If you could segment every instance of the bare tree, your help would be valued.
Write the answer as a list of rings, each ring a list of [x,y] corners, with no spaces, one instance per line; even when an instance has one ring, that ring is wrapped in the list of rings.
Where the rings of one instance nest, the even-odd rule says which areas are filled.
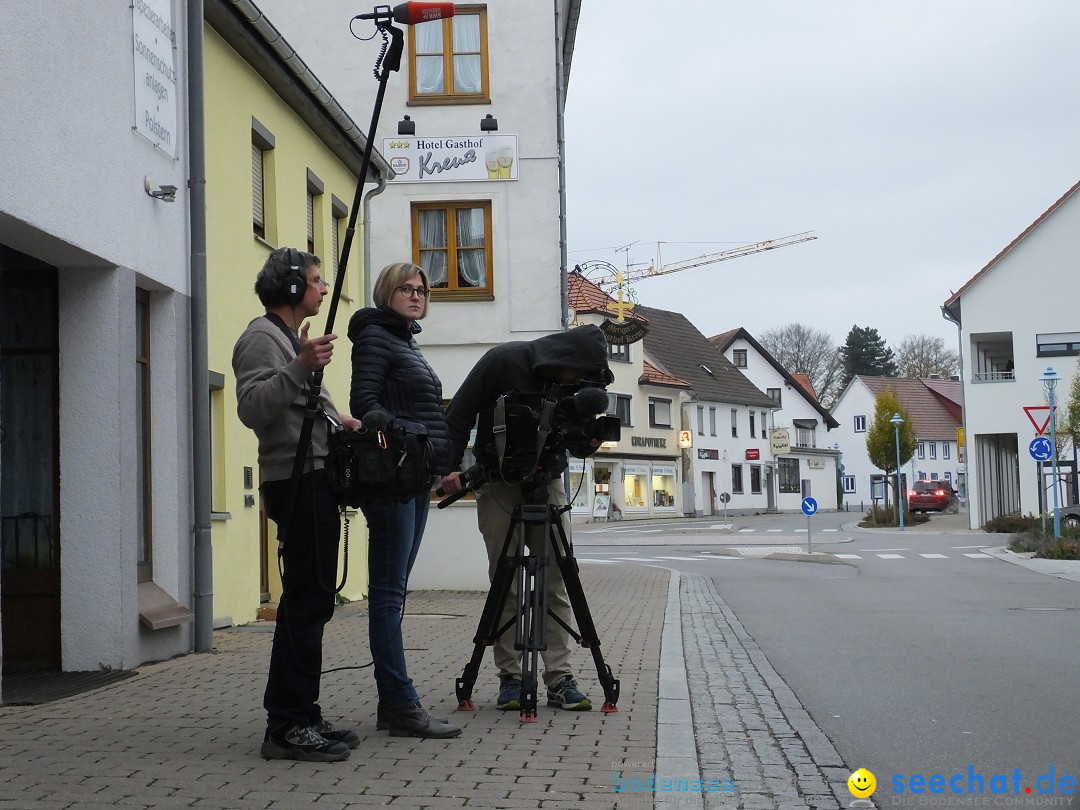
[[[959,359],[956,352],[946,349],[944,340],[940,337],[923,334],[906,336],[899,344],[895,352],[899,374],[903,377],[929,377],[937,375],[947,379],[959,373]]]
[[[768,330],[761,335],[760,342],[785,370],[792,374],[805,373],[810,379],[820,402],[826,407],[830,407],[838,394],[843,367],[839,349],[827,332],[799,323],[790,323],[783,326]]]

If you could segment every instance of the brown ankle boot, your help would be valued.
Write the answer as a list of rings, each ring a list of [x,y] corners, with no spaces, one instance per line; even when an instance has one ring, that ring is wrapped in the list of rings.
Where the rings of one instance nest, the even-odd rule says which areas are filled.
[[[443,739],[458,737],[463,729],[445,720],[434,718],[418,702],[404,707],[386,709],[386,726],[390,736],[413,737]]]

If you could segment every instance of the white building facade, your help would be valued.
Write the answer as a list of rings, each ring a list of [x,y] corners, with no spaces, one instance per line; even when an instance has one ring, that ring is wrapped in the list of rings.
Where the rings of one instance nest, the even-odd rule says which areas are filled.
[[[60,1],[22,4],[5,14],[0,109],[6,132],[0,147],[0,277],[2,284],[0,341],[4,436],[2,465],[3,659],[6,670],[118,670],[191,650],[192,563],[190,329],[189,319],[186,64],[184,4],[160,0],[97,7],[88,15],[84,3]],[[56,58],[57,43],[92,42],[77,58]],[[151,610],[168,604],[168,618]]]
[[[1048,395],[1041,379],[1049,365],[1062,377],[1055,391],[1059,415],[1067,402],[1080,354],[1080,319],[1076,304],[1080,291],[1077,263],[1080,247],[1080,183],[1075,184],[944,304],[943,313],[959,327],[965,398],[970,527],[977,528],[1000,514],[1038,514],[1052,506],[1051,490],[1040,498],[1040,488],[1049,487],[1049,464],[1045,465],[1046,482],[1040,481],[1040,464],[1031,457],[1029,446],[1038,433],[1025,408],[1031,409],[1041,427],[1049,415]],[[1075,503],[1075,455],[1060,453],[1061,478],[1058,503]]]
[[[830,431],[838,426],[833,417],[801,383],[781,367],[756,339],[744,329],[739,328],[709,339],[755,387],[767,394],[774,407],[768,411],[759,411],[757,426],[752,410],[749,414],[748,427],[751,440],[766,431],[765,419],[768,413],[767,434],[770,438],[759,458],[766,459],[765,473],[769,490],[769,508],[787,511],[800,509],[802,498],[809,496],[817,501],[821,510],[839,507],[836,495],[838,454],[837,440]],[[755,474],[754,464],[747,460],[752,481]]]

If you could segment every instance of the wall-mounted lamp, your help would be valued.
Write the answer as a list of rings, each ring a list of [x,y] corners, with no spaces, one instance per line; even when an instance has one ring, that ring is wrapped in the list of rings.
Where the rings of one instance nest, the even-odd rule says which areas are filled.
[[[493,132],[498,131],[498,120],[493,115],[489,113],[480,121],[480,128],[481,132]]]
[[[154,198],[167,202],[171,202],[175,201],[177,189],[176,185],[167,184],[163,184],[155,188],[150,177],[144,177],[144,187],[148,195]]]
[[[397,134],[410,136],[415,135],[415,123],[409,115],[405,115],[402,120],[399,121],[397,127]]]

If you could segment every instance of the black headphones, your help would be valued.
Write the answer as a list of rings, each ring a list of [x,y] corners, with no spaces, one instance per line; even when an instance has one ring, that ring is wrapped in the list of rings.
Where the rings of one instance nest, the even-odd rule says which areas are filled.
[[[297,306],[304,298],[307,292],[308,282],[306,270],[302,265],[302,260],[300,252],[294,248],[288,247],[285,253],[286,268],[282,276],[282,284],[281,288],[283,296],[291,306]]]

